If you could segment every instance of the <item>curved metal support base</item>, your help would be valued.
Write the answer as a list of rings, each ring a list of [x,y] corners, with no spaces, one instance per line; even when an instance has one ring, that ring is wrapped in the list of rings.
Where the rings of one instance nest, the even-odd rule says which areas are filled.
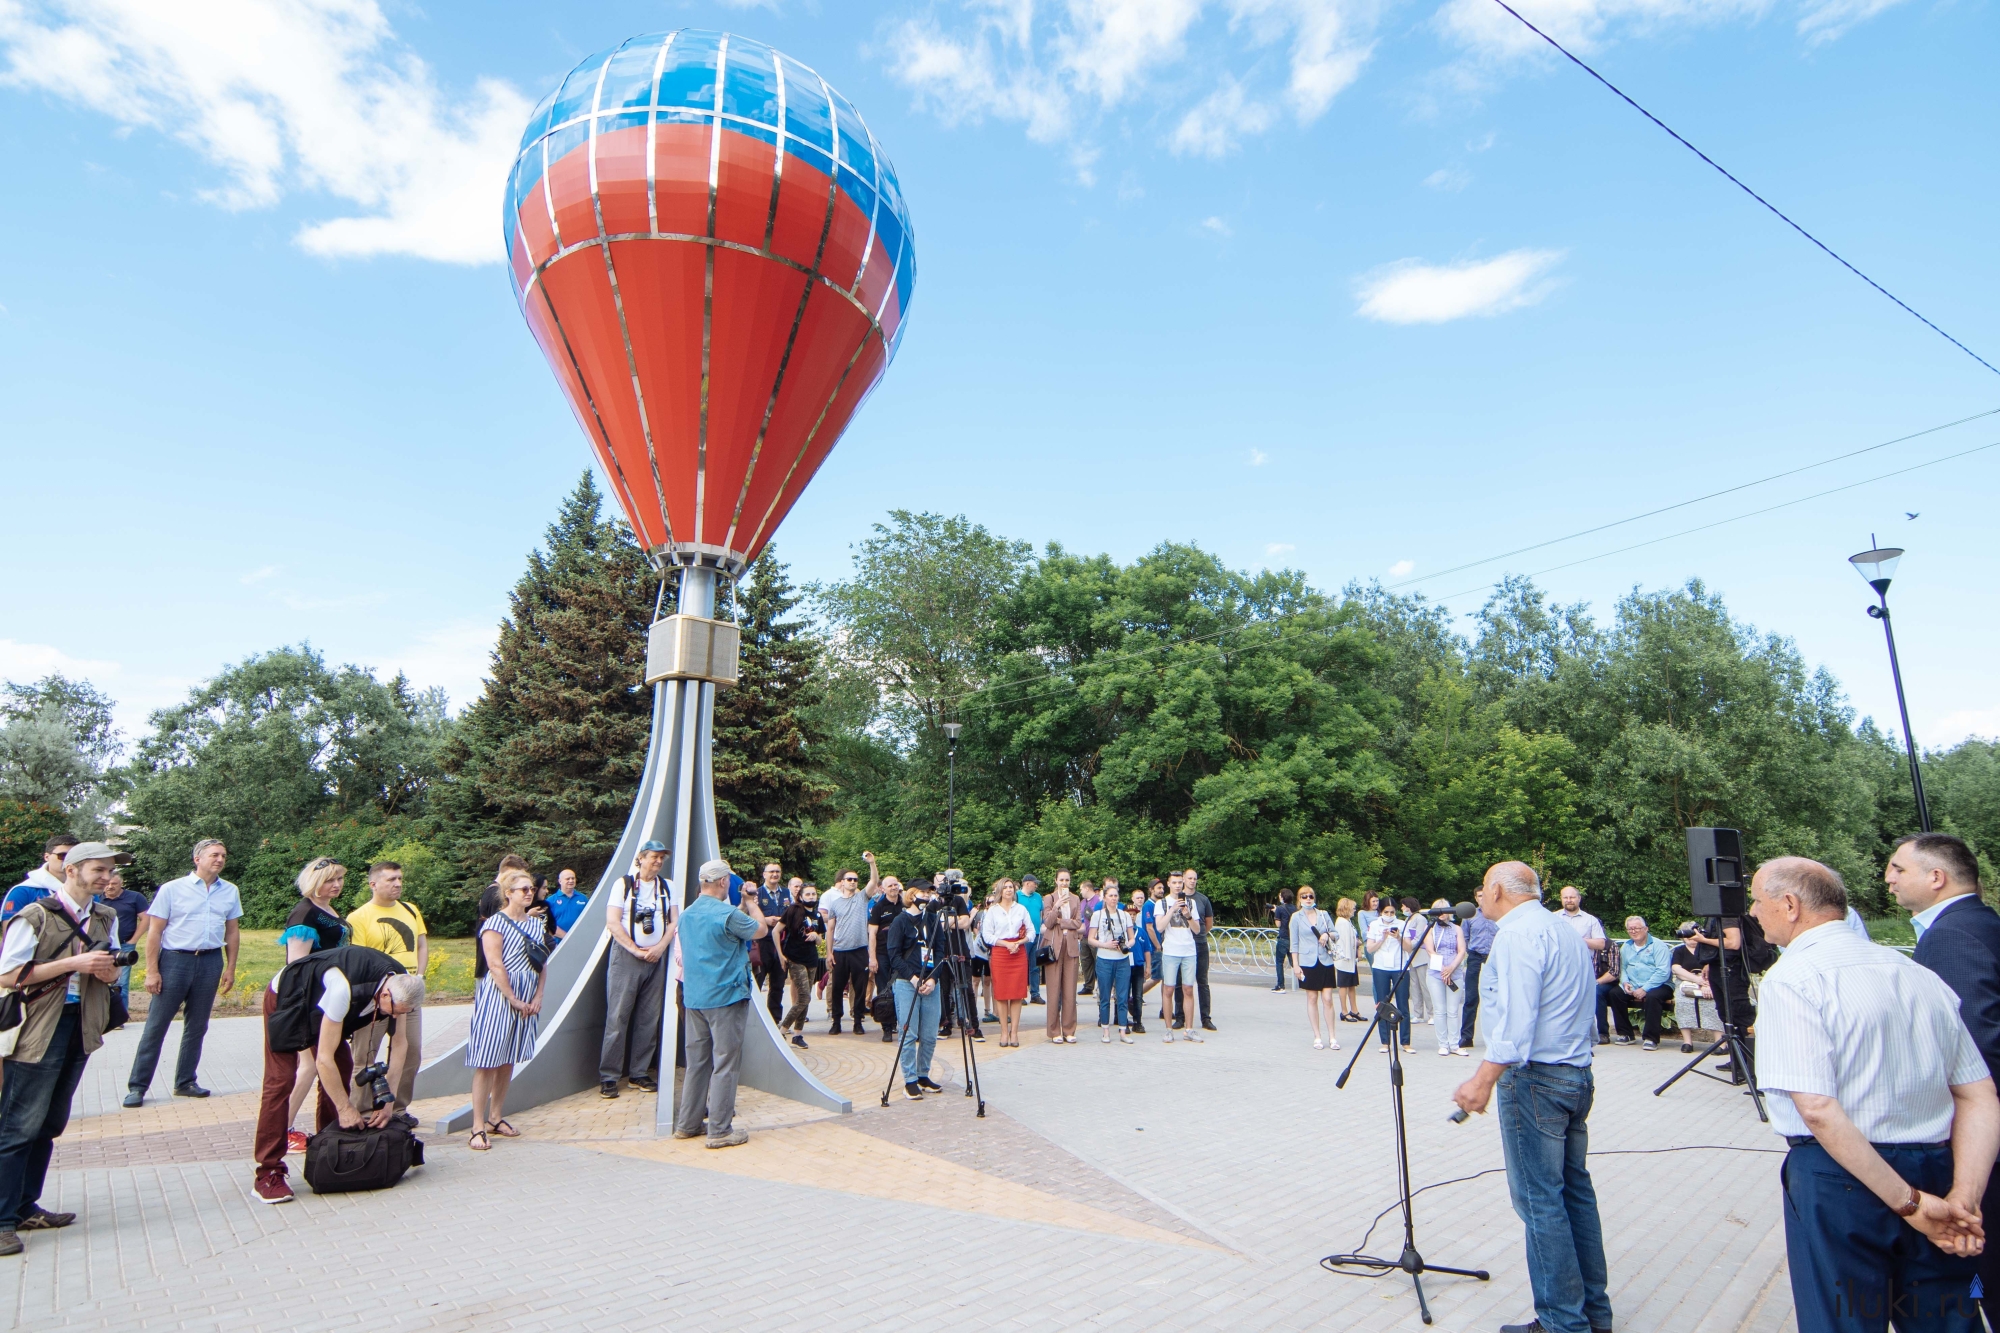
[[[507,1099],[509,1109],[523,1110],[597,1086],[604,1020],[606,951],[613,944],[604,925],[610,886],[634,864],[640,844],[656,838],[670,848],[666,870],[685,898],[693,890],[689,879],[702,862],[718,854],[709,758],[714,686],[708,682],[672,680],[655,684],[653,728],[645,770],[625,832],[583,914],[550,956],[544,976],[544,1003],[535,1056],[515,1069]],[[755,996],[750,1007],[763,1021],[747,1025],[739,1081],[745,1086],[845,1114],[853,1104],[828,1088],[800,1064]],[[470,1092],[473,1071],[464,1065],[464,1041],[421,1067],[413,1094],[420,1099]],[[662,1085],[671,1090],[680,1015],[670,988],[662,1017]],[[471,1127],[469,1103],[438,1123],[446,1133]],[[660,1134],[671,1131],[672,1096],[662,1096],[655,1123]]]

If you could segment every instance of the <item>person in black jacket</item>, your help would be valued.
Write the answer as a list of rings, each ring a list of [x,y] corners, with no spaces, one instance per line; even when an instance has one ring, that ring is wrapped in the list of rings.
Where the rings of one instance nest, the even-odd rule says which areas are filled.
[[[906,905],[889,926],[887,933],[888,968],[892,978],[898,1029],[904,1034],[900,1053],[907,1099],[920,1101],[925,1091],[943,1091],[928,1075],[938,1034],[942,990],[949,980],[941,965],[948,947],[944,922],[936,903],[934,885],[919,877],[904,892]]]
[[[1911,912],[1918,937],[1914,959],[1940,976],[1959,998],[1961,1018],[1990,1071],[2000,1071],[2000,915],[1982,901],[1976,858],[1963,840],[1948,834],[1928,833],[1905,838],[1891,854],[1883,878],[1899,903]],[[1978,1263],[1989,1325],[2000,1315],[2000,1247],[1991,1235]],[[2000,1171],[1989,1177],[1981,1211],[1990,1226],[2000,1215]]]

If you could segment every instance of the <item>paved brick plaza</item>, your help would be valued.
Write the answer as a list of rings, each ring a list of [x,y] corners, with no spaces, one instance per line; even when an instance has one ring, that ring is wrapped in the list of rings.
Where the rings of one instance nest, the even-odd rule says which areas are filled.
[[[1344,1093],[1332,1086],[1343,1054],[1312,1051],[1299,997],[1243,985],[1216,986],[1218,1032],[1203,1045],[1101,1045],[1087,1026],[1075,1047],[1047,1046],[1031,1028],[1021,1049],[979,1048],[989,1116],[979,1122],[961,1096],[877,1106],[891,1045],[809,1030],[814,1069],[856,1102],[846,1117],[747,1092],[740,1116],[753,1141],[729,1152],[651,1137],[651,1099],[630,1091],[611,1104],[590,1093],[512,1117],[526,1137],[472,1154],[461,1135],[429,1142],[430,1164],[388,1194],[300,1198],[276,1209],[253,1202],[248,1157],[259,1073],[259,1020],[220,1019],[211,1030],[202,1079],[217,1095],[206,1102],[170,1099],[171,1056],[145,1109],[117,1107],[138,1028],[116,1034],[92,1061],[52,1177],[50,1204],[82,1214],[67,1232],[28,1234],[24,1259],[0,1260],[6,1327],[118,1329],[857,1329],[935,1319],[970,1328],[1421,1329],[1406,1279],[1330,1276],[1316,1259],[1355,1246],[1373,1214],[1394,1200],[1394,1159],[1383,1058],[1371,1049]],[[1790,1330],[1775,1156],[1718,1151],[1595,1158],[1620,1330]],[[1418,1199],[1419,1245],[1432,1262],[1494,1270],[1490,1284],[1439,1276],[1427,1282],[1440,1330],[1487,1330],[1531,1314],[1519,1229],[1498,1172]],[[1658,1100],[1649,1091],[1683,1056],[1600,1047],[1593,1150],[1703,1144],[1778,1149],[1740,1093],[1692,1078]],[[1438,1057],[1427,1027],[1409,1061],[1413,1177],[1421,1184],[1500,1165],[1493,1118],[1447,1124],[1448,1094],[1473,1061]],[[465,1009],[436,1011],[428,1038],[442,1049],[462,1031]],[[1370,1251],[1394,1255],[1401,1230],[1393,1214],[1376,1229]],[[449,1105],[419,1104],[426,1120]]]

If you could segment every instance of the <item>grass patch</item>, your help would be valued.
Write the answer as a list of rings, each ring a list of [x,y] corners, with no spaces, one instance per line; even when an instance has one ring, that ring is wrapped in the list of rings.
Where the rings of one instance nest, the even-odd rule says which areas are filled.
[[[279,930],[242,930],[236,986],[229,995],[217,997],[217,1009],[257,1011],[261,1008],[260,994],[283,964],[283,952],[278,943]],[[473,977],[474,941],[469,937],[442,938],[431,935],[426,980],[429,1001],[470,999],[476,986]],[[132,985],[135,992],[142,990],[145,968],[142,948],[140,961],[133,969]]]

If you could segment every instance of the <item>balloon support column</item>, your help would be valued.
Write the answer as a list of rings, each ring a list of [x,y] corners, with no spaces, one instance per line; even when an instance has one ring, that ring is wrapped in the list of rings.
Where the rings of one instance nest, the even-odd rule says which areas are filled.
[[[550,956],[544,979],[544,1001],[535,1056],[515,1070],[507,1099],[509,1110],[524,1110],[597,1086],[606,1000],[606,950],[615,946],[604,924],[610,886],[634,864],[641,843],[657,839],[669,848],[664,872],[678,888],[682,906],[696,893],[695,876],[702,862],[720,855],[712,783],[711,748],[715,691],[737,680],[738,628],[713,618],[717,572],[710,565],[683,567],[678,612],[653,624],[649,641],[646,677],[654,692],[653,725],[647,760],[633,808],[620,842],[584,912]],[[829,1089],[801,1064],[753,992],[740,1066],[741,1085],[842,1113],[852,1111],[852,1102]],[[661,1089],[655,1113],[656,1134],[670,1133],[674,1116],[673,1071],[678,1040],[679,1006],[671,988],[663,1012],[660,1054]],[[464,1065],[463,1041],[420,1069],[415,1094],[420,1100],[470,1091],[472,1071]],[[447,1133],[471,1128],[473,1110],[469,1103],[437,1123]],[[679,943],[660,965],[677,975]]]

